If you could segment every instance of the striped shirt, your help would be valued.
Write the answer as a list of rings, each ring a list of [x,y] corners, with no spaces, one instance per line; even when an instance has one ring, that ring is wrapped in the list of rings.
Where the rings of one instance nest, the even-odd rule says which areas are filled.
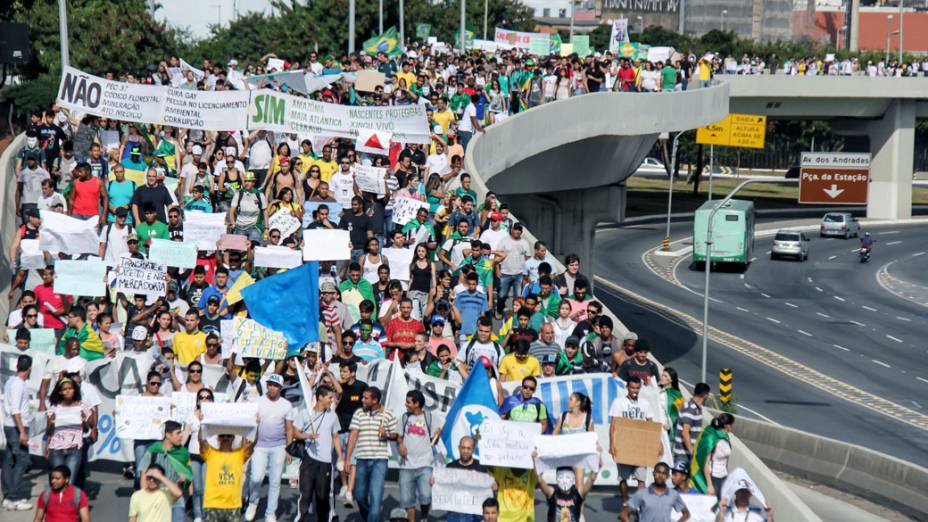
[[[350,425],[350,430],[359,432],[355,448],[353,453],[357,459],[388,459],[390,455],[389,442],[380,440],[379,433],[381,422],[385,427],[388,435],[396,432],[397,421],[390,411],[382,407],[375,413],[367,412],[363,408],[359,409],[353,414]]]
[[[680,411],[676,424],[675,431],[675,437],[672,451],[675,463],[682,461],[689,462],[692,457],[684,444],[682,434],[684,424],[690,424],[690,440],[694,447],[697,439],[703,428],[702,407],[690,399]]]

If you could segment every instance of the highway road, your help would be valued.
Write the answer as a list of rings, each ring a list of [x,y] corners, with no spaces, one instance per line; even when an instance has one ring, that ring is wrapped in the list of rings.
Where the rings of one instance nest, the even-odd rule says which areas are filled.
[[[708,382],[717,390],[719,368],[732,367],[739,412],[791,427],[875,449],[928,467],[928,341],[928,323],[923,320],[925,309],[915,296],[903,297],[883,287],[876,276],[886,264],[897,286],[911,287],[903,282],[922,276],[917,268],[928,248],[925,226],[887,226],[869,228],[877,240],[870,264],[860,264],[853,252],[857,240],[821,239],[813,233],[809,261],[771,261],[767,254],[772,238],[757,238],[756,258],[748,270],[715,272],[712,277],[710,325],[741,339],[709,343]],[[701,337],[681,313],[702,320],[703,272],[689,269],[690,258],[681,256],[672,272],[664,272],[665,277],[677,278],[678,286],[650,271],[641,254],[659,244],[664,230],[662,225],[642,225],[599,230],[593,270],[601,278],[661,305],[643,305],[606,283],[597,285],[597,295],[627,326],[650,341],[655,356],[665,364],[676,368],[687,382],[694,383],[700,378]],[[674,224],[672,238],[689,237],[691,223]]]

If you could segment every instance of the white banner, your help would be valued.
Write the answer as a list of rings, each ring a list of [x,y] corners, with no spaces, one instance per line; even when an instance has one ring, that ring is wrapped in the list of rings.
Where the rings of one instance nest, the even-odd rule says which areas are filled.
[[[275,246],[257,247],[254,250],[254,262],[255,266],[272,268],[278,268],[291,269],[300,266],[303,262],[302,253],[298,250],[293,250],[287,247]]]
[[[42,222],[40,226],[39,240],[40,248],[44,251],[55,253],[61,252],[73,255],[88,254],[98,255],[100,242],[96,230],[97,220],[83,220],[50,211],[42,210],[40,214]]]
[[[397,197],[394,202],[393,221],[396,224],[402,226],[415,218],[418,209],[423,208],[427,210],[430,208],[428,203],[410,198],[402,197]]]
[[[549,35],[545,33],[535,33],[510,30],[496,27],[495,30],[494,42],[518,48],[527,51],[530,47],[532,38],[541,38],[549,41]]]
[[[325,229],[315,229],[311,230],[304,230],[303,235],[304,239],[303,256],[303,261],[327,261],[348,260],[351,256],[350,235],[349,231],[337,229],[333,230]]]
[[[120,395],[116,397],[115,410],[116,433],[119,438],[144,440],[161,439],[163,435],[162,425],[166,421],[171,419],[171,399],[167,397],[156,397]]]
[[[482,504],[484,500],[493,496],[492,485],[493,478],[488,474],[470,470],[441,467],[436,467],[433,471],[434,485],[432,489],[432,508],[436,510],[477,515],[482,515]]]
[[[385,180],[387,173],[386,168],[361,165],[355,168],[355,181],[360,191],[373,193],[381,196],[386,193],[385,184]]]
[[[100,297],[106,294],[105,278],[107,266],[102,260],[58,260],[55,264],[55,271],[54,292],[60,294],[93,297]]]
[[[208,438],[213,435],[224,434],[245,435],[254,430],[257,424],[258,406],[257,402],[234,403],[206,402],[201,404],[201,412],[203,413],[202,426],[204,430],[204,437]]]
[[[534,465],[531,455],[535,447],[535,437],[541,433],[541,425],[537,423],[486,420],[481,425],[479,435],[478,451],[480,463],[485,466],[496,466],[525,469],[533,469]]]
[[[196,407],[196,393],[180,391],[172,391],[170,398],[172,406],[171,419],[177,422],[183,424],[191,413],[195,411]]]
[[[166,295],[166,266],[144,259],[137,259],[127,255],[121,257],[117,273],[117,291],[129,296],[139,294],[151,297],[161,297]]]
[[[87,114],[134,122],[163,124],[161,115],[167,88],[160,86],[112,81],[85,73],[72,67],[65,67],[57,98],[58,104],[65,107],[75,115]]]
[[[212,251],[217,249],[217,243],[222,235],[226,233],[226,213],[186,212],[184,218],[184,241],[196,243],[198,250]]]
[[[222,91],[202,91],[168,88],[165,95],[162,116],[164,124],[178,127],[199,129],[211,131],[234,130],[241,128],[243,115],[247,110],[250,97],[250,92],[246,90]]]
[[[295,232],[300,229],[301,221],[294,216],[293,216],[289,209],[285,208],[282,208],[268,218],[267,229],[268,231],[276,229],[280,232],[282,238],[286,238]]]
[[[535,440],[538,456],[538,471],[544,471],[561,467],[580,467],[594,471],[598,469],[599,451],[597,450],[598,438],[596,432],[583,432],[563,435],[538,435]]]

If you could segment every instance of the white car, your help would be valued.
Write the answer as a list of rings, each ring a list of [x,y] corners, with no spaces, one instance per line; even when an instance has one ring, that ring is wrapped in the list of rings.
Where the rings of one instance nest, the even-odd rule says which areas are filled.
[[[666,176],[667,172],[663,163],[657,159],[652,157],[646,157],[636,171],[637,174],[660,174]]]
[[[781,229],[775,235],[770,255],[771,259],[776,259],[782,257],[793,257],[801,261],[808,259],[810,249],[809,245],[810,241],[809,237],[804,233],[800,231],[788,229]]]

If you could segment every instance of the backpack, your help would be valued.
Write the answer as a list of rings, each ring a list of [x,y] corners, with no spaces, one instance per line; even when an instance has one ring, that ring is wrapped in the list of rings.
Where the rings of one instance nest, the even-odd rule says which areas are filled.
[[[104,241],[104,254],[108,248],[109,243],[110,239],[110,235],[112,228],[115,223],[108,223],[105,230]],[[127,223],[126,226],[128,228],[127,235],[132,234],[134,230],[133,225]]]
[[[465,348],[465,361],[468,361],[471,368],[476,362],[476,360],[472,362],[469,361],[470,357],[470,351],[472,347],[473,347],[477,340],[476,335],[474,335]],[[491,341],[496,352],[498,362],[502,356],[502,350],[499,344],[495,341]]]
[[[73,489],[73,500],[75,508],[79,514],[80,510],[80,504],[82,492],[81,489],[74,485],[70,485]],[[41,495],[40,497],[42,500],[45,508],[47,514],[50,499],[51,495],[51,489],[46,489]]]
[[[427,434],[430,441],[432,437],[431,424],[431,415],[427,410],[423,410],[423,414],[425,421],[427,429]],[[405,434],[406,427],[407,427],[410,414],[407,412],[402,414],[402,426],[401,433]]]
[[[242,382],[232,402],[237,402],[244,392],[247,384],[247,380],[243,379],[242,378]],[[264,395],[262,388],[260,379],[257,379],[255,385],[260,396]]]

